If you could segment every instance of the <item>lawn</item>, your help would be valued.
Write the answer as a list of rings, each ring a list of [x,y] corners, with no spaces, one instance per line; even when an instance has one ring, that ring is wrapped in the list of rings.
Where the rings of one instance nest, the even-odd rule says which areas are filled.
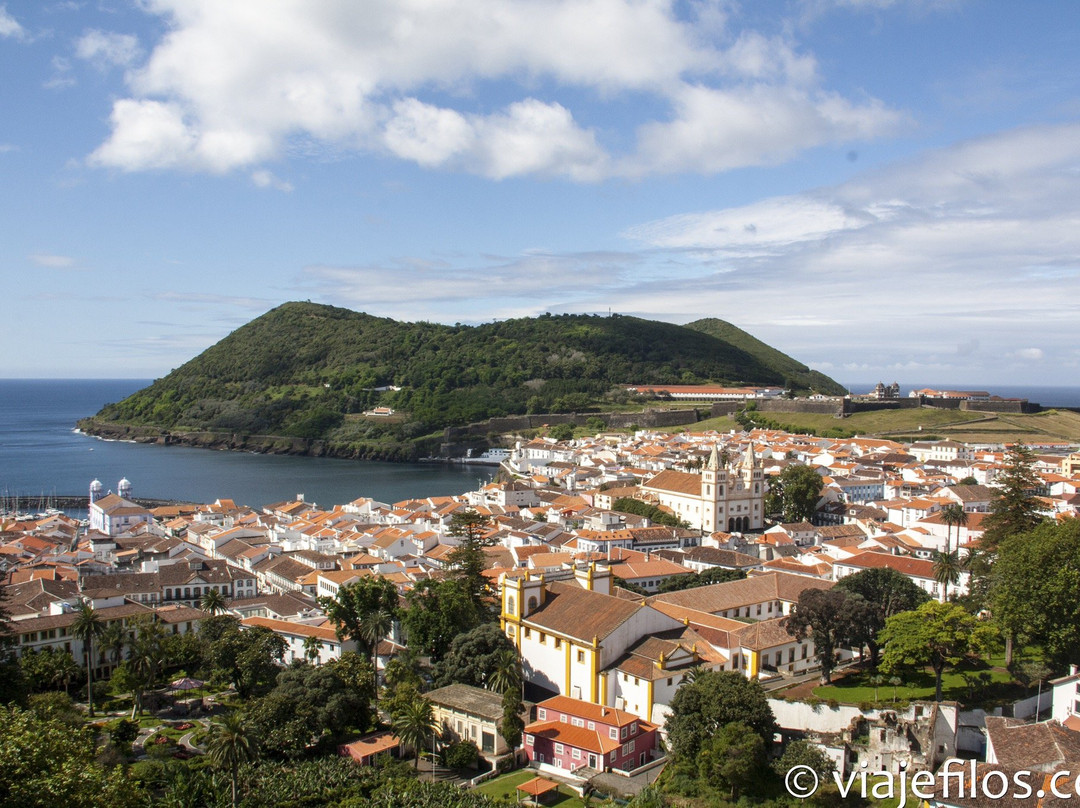
[[[476,791],[495,799],[504,798],[513,802],[517,801],[517,786],[532,779],[537,776],[536,772],[530,769],[510,773],[485,782],[476,787]],[[546,806],[557,806],[561,808],[584,808],[584,802],[565,785],[560,785],[557,794],[544,795],[542,804]]]
[[[922,670],[901,675],[902,682],[894,688],[889,676],[882,674],[882,682],[875,688],[870,671],[856,671],[836,680],[831,685],[815,687],[812,694],[817,698],[851,704],[875,703],[884,707],[891,706],[894,701],[933,700],[935,693],[935,679],[932,669]],[[943,700],[960,702],[966,706],[989,708],[1025,697],[1026,692],[1007,670],[999,667],[963,665],[955,669],[946,669],[942,683]]]

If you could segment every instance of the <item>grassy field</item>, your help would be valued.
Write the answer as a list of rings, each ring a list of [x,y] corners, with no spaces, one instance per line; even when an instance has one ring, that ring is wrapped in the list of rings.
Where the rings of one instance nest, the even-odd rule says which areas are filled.
[[[857,413],[841,419],[831,415],[814,413],[763,413],[766,417],[789,426],[795,431],[841,429],[866,437],[888,437],[898,440],[924,440],[932,437],[945,438],[972,443],[987,443],[1036,442],[1043,439],[1080,443],[1080,413],[1064,410],[1053,410],[1031,415],[1006,415],[925,408],[910,410],[880,411]],[[660,431],[727,431],[740,428],[731,416],[723,416],[684,426]]]
[[[943,698],[960,702],[969,707],[982,707],[988,709],[1035,694],[1027,691],[1005,667],[1004,651],[997,651],[978,663],[963,663],[955,668],[947,668],[943,677]],[[888,675],[882,674],[880,684],[875,687],[870,671],[856,671],[834,681],[831,685],[816,687],[812,695],[824,700],[832,699],[847,704],[875,703],[888,707],[895,701],[932,700],[935,694],[935,680],[931,668],[901,675],[902,682],[894,688]],[[1041,649],[1033,646],[1017,650],[1016,659],[1036,663],[1044,662]]]
[[[511,773],[485,782],[477,786],[475,790],[495,799],[503,798],[513,802],[518,801],[516,787],[521,784],[530,780],[538,775],[530,769]],[[542,797],[542,804],[546,806],[556,806],[560,808],[584,808],[584,802],[566,786],[560,785],[557,794],[547,794]]]

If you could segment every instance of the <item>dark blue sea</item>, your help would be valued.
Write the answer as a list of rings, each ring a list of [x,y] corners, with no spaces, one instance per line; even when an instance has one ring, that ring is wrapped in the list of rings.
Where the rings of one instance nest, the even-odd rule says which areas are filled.
[[[23,508],[36,511],[39,501],[54,495],[71,496],[87,493],[92,479],[100,479],[106,490],[116,490],[118,481],[125,477],[133,483],[133,496],[203,502],[225,497],[256,508],[303,494],[308,501],[324,506],[345,503],[362,496],[390,503],[417,496],[460,494],[475,487],[493,470],[442,464],[406,464],[253,454],[99,440],[76,433],[75,422],[149,384],[148,380],[0,380],[0,496],[9,501],[17,495]]]

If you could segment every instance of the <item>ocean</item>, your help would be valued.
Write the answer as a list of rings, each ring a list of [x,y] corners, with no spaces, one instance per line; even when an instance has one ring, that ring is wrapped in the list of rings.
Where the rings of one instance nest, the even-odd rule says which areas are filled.
[[[88,492],[91,480],[100,479],[106,491],[116,491],[119,480],[126,477],[132,484],[132,496],[202,502],[225,498],[256,508],[304,495],[306,500],[326,507],[366,497],[390,503],[413,497],[459,494],[485,483],[493,468],[434,463],[406,464],[242,453],[100,440],[75,432],[75,422],[147,385],[149,380],[0,380],[0,497],[9,501],[18,496],[21,508],[34,511],[51,496],[77,496]]]

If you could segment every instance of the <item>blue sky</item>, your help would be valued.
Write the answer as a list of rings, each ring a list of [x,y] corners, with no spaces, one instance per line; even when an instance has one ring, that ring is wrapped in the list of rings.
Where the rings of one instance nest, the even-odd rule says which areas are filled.
[[[1075,1],[1018,3],[1013,0],[675,0],[99,0],[0,0],[0,257],[6,293],[1,377],[158,377],[281,301],[309,299],[405,320],[472,323],[548,312],[617,312],[681,323],[708,316],[723,318],[841,381],[1080,384],[1080,6]]]

